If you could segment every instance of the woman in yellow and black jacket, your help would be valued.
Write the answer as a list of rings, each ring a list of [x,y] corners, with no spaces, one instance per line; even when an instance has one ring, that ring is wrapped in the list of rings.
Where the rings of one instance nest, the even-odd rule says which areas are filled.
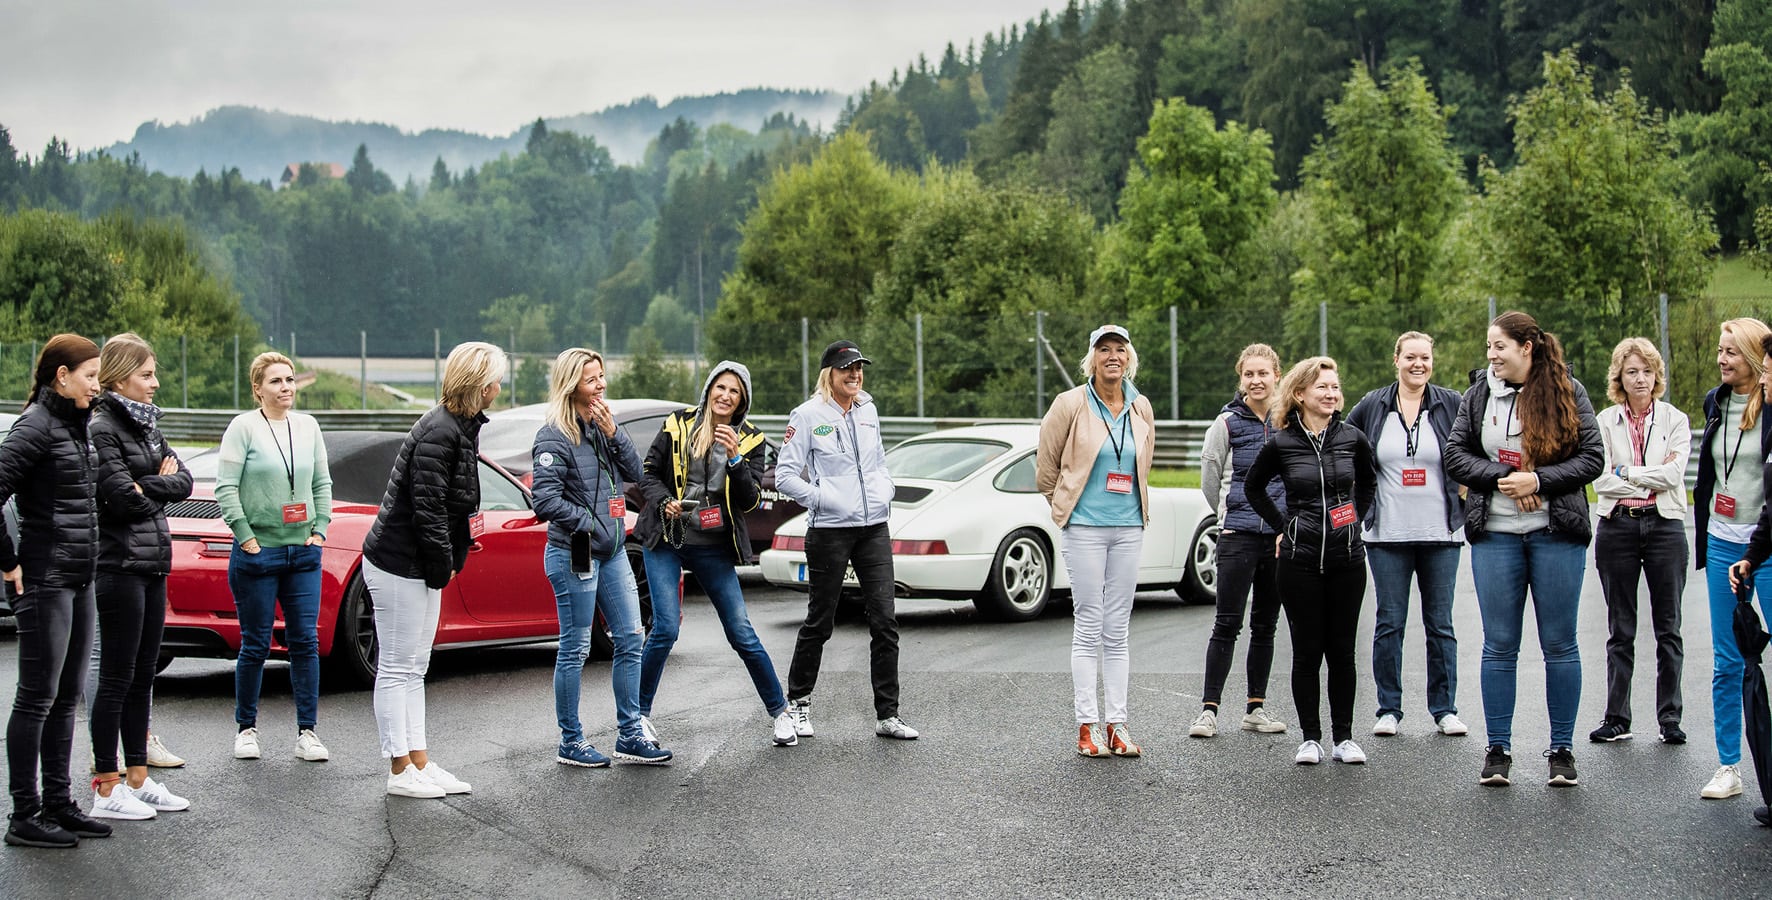
[[[699,405],[669,415],[645,457],[640,488],[646,500],[634,532],[641,543],[652,604],[652,626],[642,657],[639,696],[642,727],[649,739],[658,740],[650,715],[663,670],[680,629],[680,575],[687,568],[703,587],[721,621],[729,643],[743,659],[773,725],[772,739],[777,746],[797,745],[797,736],[778,676],[748,618],[735,567],[749,557],[750,539],[742,516],[758,506],[766,442],[763,433],[746,420],[751,386],[748,369],[739,363],[723,360],[710,371]]]

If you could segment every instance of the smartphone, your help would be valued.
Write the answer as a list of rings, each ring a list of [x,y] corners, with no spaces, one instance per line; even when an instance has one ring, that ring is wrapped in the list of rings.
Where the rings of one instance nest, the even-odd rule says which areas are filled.
[[[702,503],[697,500],[679,500],[680,508],[680,514],[686,515],[694,512]]]

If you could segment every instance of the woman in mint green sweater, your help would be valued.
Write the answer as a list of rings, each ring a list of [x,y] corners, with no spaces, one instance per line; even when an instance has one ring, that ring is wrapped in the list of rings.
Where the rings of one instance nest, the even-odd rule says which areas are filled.
[[[261,757],[256,719],[264,663],[269,653],[277,604],[282,605],[298,728],[295,756],[308,761],[326,761],[330,755],[316,734],[319,677],[317,623],[320,601],[322,547],[331,511],[331,482],[325,445],[314,417],[294,412],[295,386],[293,363],[280,353],[266,352],[255,358],[248,373],[260,409],[235,417],[221,442],[215,497],[236,542],[229,561],[228,580],[239,613],[241,644],[236,666],[236,759],[256,759]]]

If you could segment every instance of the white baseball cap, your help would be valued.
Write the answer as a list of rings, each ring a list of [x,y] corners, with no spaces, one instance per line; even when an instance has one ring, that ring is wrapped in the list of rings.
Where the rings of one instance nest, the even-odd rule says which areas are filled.
[[[1104,337],[1115,336],[1127,343],[1131,343],[1128,331],[1124,327],[1114,324],[1105,324],[1094,330],[1090,337],[1089,344],[1092,348],[1099,344]]]

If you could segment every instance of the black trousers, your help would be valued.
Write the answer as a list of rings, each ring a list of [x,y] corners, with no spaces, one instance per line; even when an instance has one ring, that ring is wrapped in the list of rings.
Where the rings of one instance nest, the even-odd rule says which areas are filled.
[[[41,573],[24,572],[26,593],[14,598],[19,649],[19,676],[14,705],[7,727],[7,754],[14,818],[30,816],[44,809],[72,806],[70,758],[75,726],[75,712],[84,688],[95,618],[93,585],[46,585]],[[41,768],[41,794],[38,788],[39,764]]]
[[[1216,618],[1207,646],[1202,699],[1205,703],[1219,705],[1232,662],[1235,647],[1243,626],[1246,605],[1249,609],[1250,637],[1246,660],[1248,701],[1255,702],[1265,700],[1274,651],[1274,645],[1281,605],[1276,581],[1275,535],[1250,532],[1222,532],[1217,547],[1218,592]]]
[[[876,718],[883,719],[898,715],[898,637],[895,615],[893,566],[888,528],[885,523],[859,527],[810,527],[805,537],[810,595],[807,617],[800,630],[790,666],[787,696],[790,701],[808,698],[815,688],[824,646],[832,634],[846,567],[853,567],[862,588],[870,637],[871,677]]]
[[[1599,521],[1594,552],[1596,568],[1608,610],[1609,637],[1607,643],[1607,716],[1629,724],[1638,612],[1638,587],[1641,580],[1647,580],[1651,623],[1655,639],[1657,667],[1656,692],[1658,725],[1678,725],[1682,716],[1683,640],[1681,634],[1681,604],[1689,563],[1689,549],[1682,521],[1664,518],[1650,508],[1644,516],[1615,515]]]
[[[119,771],[116,755],[119,734],[122,740],[125,766],[146,766],[152,695],[166,613],[166,577],[101,571],[97,577],[97,611],[100,634],[100,658],[98,684],[89,725],[97,772]]]
[[[1316,561],[1279,560],[1276,579],[1286,614],[1293,647],[1291,685],[1304,739],[1322,741],[1320,678],[1325,661],[1328,667],[1328,687],[1333,743],[1351,739],[1356,686],[1355,643],[1367,577],[1363,560],[1318,572]]]

